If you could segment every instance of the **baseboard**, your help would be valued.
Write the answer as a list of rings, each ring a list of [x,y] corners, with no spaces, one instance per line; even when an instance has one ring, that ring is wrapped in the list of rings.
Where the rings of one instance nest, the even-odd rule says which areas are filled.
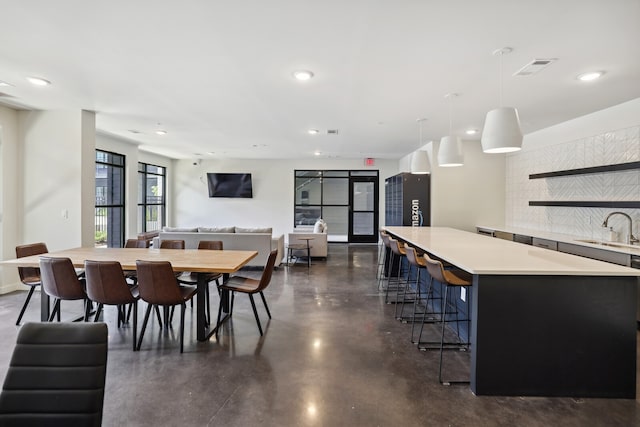
[[[6,294],[17,290],[21,290],[28,289],[26,286],[19,282],[15,282],[15,283],[0,285],[0,295],[2,294]]]

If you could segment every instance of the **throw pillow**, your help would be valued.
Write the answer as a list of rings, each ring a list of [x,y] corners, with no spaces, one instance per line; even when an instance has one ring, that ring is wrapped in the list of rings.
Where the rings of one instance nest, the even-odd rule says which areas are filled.
[[[327,227],[325,221],[321,219],[320,219],[314,224],[314,228],[313,232],[316,233],[325,233],[327,229]]]
[[[272,234],[272,229],[271,227],[265,228],[261,228],[257,227],[251,228],[235,227],[235,232],[238,233],[259,233]]]
[[[198,227],[198,231],[200,232],[204,232],[225,233],[235,233],[235,227],[231,226],[232,227]]]

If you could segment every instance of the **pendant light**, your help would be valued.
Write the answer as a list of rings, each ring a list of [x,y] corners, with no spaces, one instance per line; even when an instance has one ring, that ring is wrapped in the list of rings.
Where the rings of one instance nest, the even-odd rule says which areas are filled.
[[[438,151],[438,165],[442,167],[453,167],[462,166],[464,163],[464,158],[461,139],[453,134],[453,114],[452,109],[453,99],[459,95],[455,93],[451,93],[444,96],[449,99],[449,132],[448,136],[442,137]]]
[[[419,124],[419,148],[412,154],[411,163],[411,174],[426,174],[430,173],[430,164],[427,152],[420,149],[422,146],[422,123],[428,119],[425,118],[416,119]]]
[[[522,145],[523,136],[520,127],[519,119],[517,110],[512,107],[503,107],[503,93],[502,62],[502,56],[511,52],[512,48],[506,47],[493,52],[493,56],[499,56],[500,60],[499,84],[500,100],[500,108],[492,110],[487,113],[481,139],[482,148],[485,153],[506,153],[520,150]]]

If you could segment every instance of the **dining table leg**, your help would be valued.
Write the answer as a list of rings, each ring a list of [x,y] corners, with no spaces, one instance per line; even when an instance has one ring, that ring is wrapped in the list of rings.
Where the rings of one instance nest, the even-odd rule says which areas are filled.
[[[229,319],[230,303],[230,293],[228,290],[222,289],[220,293],[220,300],[221,302],[223,315],[219,322],[206,335],[205,326],[201,328],[198,322],[198,341],[203,341],[208,339],[216,333],[220,325]],[[203,296],[202,316],[200,316],[200,297],[201,281],[200,277],[204,274],[198,274],[198,311],[199,309],[197,320],[202,321],[204,325],[204,298]],[[223,284],[228,280],[230,275],[227,273],[223,273]],[[204,283],[202,287],[204,293],[204,286],[208,286],[208,283]],[[203,339],[200,339],[200,333],[202,330]]]
[[[197,278],[196,324],[197,334],[197,341],[206,341],[208,338],[206,331],[205,306],[206,304],[206,287],[208,286],[207,277],[207,273],[198,273]]]
[[[42,289],[42,286],[40,286],[41,316],[41,322],[47,322],[50,316],[50,298],[48,294]]]

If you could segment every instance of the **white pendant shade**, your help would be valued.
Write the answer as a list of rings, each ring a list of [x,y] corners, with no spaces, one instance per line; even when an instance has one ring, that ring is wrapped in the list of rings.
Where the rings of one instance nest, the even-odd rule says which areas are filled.
[[[442,167],[453,167],[462,166],[464,163],[464,158],[461,140],[456,136],[449,135],[441,138],[441,140],[438,151],[438,165]]]
[[[520,127],[519,117],[516,109],[511,107],[502,107],[489,111],[487,114],[481,138],[481,143],[484,153],[506,153],[520,150],[522,145],[523,137]]]
[[[413,153],[411,160],[411,174],[426,174],[430,173],[430,164],[427,152],[422,150],[418,150]]]

